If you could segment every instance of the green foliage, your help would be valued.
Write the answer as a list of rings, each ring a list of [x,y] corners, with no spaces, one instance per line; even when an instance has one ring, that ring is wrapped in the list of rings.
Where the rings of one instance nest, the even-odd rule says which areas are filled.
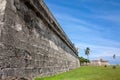
[[[120,80],[120,66],[116,66],[118,67],[115,69],[112,68],[112,66],[107,66],[106,68],[103,66],[81,66],[80,68],[76,69],[66,72],[62,73],[52,76],[41,78],[37,78],[34,80]]]
[[[113,56],[113,59],[117,58],[116,57],[115,53]]]
[[[79,57],[80,63],[84,63],[87,62],[85,63],[90,62],[88,59],[81,57]]]
[[[116,69],[116,66],[114,65],[111,67],[114,69]]]
[[[88,46],[85,50],[85,56],[86,54],[89,60],[90,49]]]
[[[90,48],[88,46],[85,50],[85,54],[88,55],[89,55],[90,51]]]

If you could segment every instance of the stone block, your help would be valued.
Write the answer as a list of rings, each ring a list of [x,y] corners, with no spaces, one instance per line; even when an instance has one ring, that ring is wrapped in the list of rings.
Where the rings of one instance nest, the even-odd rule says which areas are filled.
[[[79,67],[79,62],[77,54],[76,55],[77,51],[74,46],[69,40],[66,35],[62,30],[62,29],[58,24],[51,13],[43,2],[38,0],[0,0],[0,18],[1,16],[0,23],[0,80],[2,79],[6,79],[6,80],[14,78],[14,79],[19,80],[32,80],[33,77],[44,76],[52,75],[57,73],[62,72]]]

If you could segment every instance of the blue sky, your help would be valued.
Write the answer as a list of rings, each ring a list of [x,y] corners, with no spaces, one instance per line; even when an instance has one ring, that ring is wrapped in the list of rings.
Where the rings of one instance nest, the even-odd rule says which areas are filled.
[[[44,1],[47,5],[52,13],[54,15],[58,22],[66,33],[70,39],[79,49],[79,56],[87,57],[84,54],[84,50],[86,47],[90,47],[91,51],[90,52],[90,59],[95,59],[102,58],[108,60],[109,60],[110,63],[120,64],[120,0],[44,0]],[[113,54],[116,54],[116,60],[113,60],[112,58]]]

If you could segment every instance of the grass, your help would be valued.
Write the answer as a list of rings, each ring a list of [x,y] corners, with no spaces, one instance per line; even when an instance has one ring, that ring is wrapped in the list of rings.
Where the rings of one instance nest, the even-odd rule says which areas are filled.
[[[82,66],[82,67],[66,72],[62,73],[52,76],[40,78],[36,78],[33,80],[120,80],[120,66],[117,66],[116,69],[113,69],[112,66],[106,66],[108,67],[100,66]]]

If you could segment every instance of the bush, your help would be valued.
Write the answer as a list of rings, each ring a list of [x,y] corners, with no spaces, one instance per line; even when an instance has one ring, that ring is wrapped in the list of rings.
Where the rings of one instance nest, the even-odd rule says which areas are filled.
[[[113,69],[116,69],[116,66],[112,66]]]
[[[104,65],[104,67],[107,67],[107,65]]]

